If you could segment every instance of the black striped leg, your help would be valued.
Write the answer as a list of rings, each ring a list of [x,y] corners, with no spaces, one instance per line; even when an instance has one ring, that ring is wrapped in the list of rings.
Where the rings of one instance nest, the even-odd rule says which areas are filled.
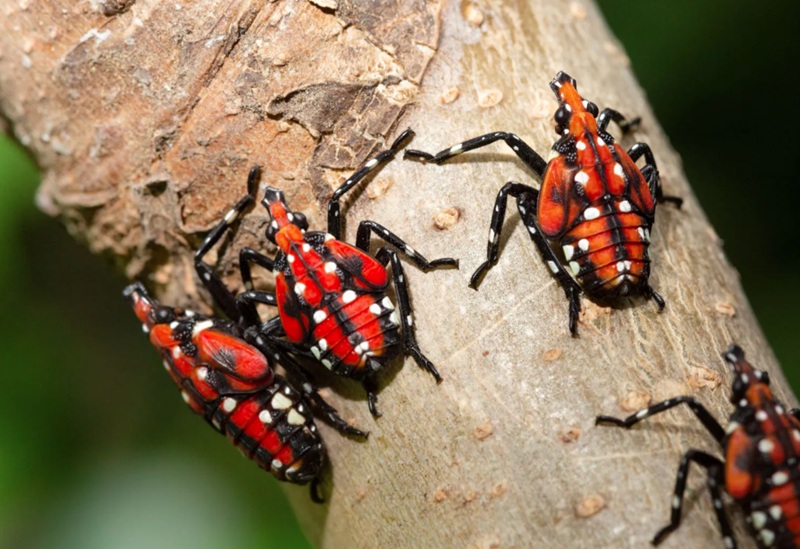
[[[381,152],[363,164],[334,192],[328,206],[328,233],[337,239],[341,239],[341,226],[340,205],[339,201],[344,194],[355,186],[374,169],[382,165],[387,161],[394,157],[398,150],[400,150],[405,142],[415,135],[411,129],[406,129],[393,143],[390,148]]]
[[[639,142],[633,145],[627,152],[633,162],[637,162],[640,157],[644,156],[645,160],[645,164],[641,171],[649,186],[651,194],[657,203],[668,202],[674,204],[676,208],[680,208],[683,203],[683,199],[676,196],[665,196],[661,187],[659,175],[655,158],[648,144]]]
[[[360,222],[357,232],[356,243],[356,247],[368,253],[369,253],[371,233],[393,246],[407,257],[421,270],[425,272],[441,267],[445,267],[449,266],[458,268],[459,263],[457,259],[449,258],[441,258],[429,261],[407,244],[399,237],[381,225],[373,221],[368,220]]]
[[[543,259],[553,275],[562,287],[569,302],[569,331],[573,336],[577,336],[577,323],[581,308],[580,300],[581,288],[575,280],[566,270],[555,253],[550,243],[539,230],[535,221],[535,214],[537,207],[539,191],[529,187],[527,192],[521,194],[517,199],[517,205],[521,220],[525,225],[531,239],[537,247]]]
[[[257,304],[264,304],[270,306],[277,307],[277,299],[274,293],[254,290],[250,290],[242,293],[235,297],[235,304],[238,310],[247,317],[247,326],[257,326],[261,325],[261,320],[256,307]],[[280,317],[275,317],[268,322],[275,322],[279,323]],[[263,326],[260,333],[265,334]]]
[[[504,141],[524,163],[532,169],[538,176],[542,176],[546,167],[547,163],[542,157],[516,135],[512,133],[502,132],[494,132],[473,138],[443,150],[434,155],[426,152],[410,149],[405,151],[404,158],[414,158],[424,161],[439,164],[452,157],[468,151],[480,148],[500,140]]]
[[[624,134],[634,130],[641,124],[641,118],[637,117],[628,121],[624,115],[615,110],[610,108],[606,108],[601,112],[597,118],[597,126],[599,131],[606,131],[608,125],[612,120],[618,125]]]
[[[319,504],[323,504],[325,501],[324,497],[321,495],[320,486],[322,482],[321,478],[316,477],[311,480],[309,487],[309,492],[310,498],[313,503]]]
[[[724,511],[720,486],[724,481],[724,465],[722,461],[706,452],[690,449],[685,453],[680,462],[677,474],[675,489],[672,503],[670,523],[656,533],[652,541],[653,545],[658,545],[672,532],[680,526],[684,496],[690,464],[693,462],[705,468],[708,476],[708,487],[712,496],[714,508],[724,539],[726,548],[736,548],[729,521]]]
[[[245,332],[245,339],[260,348],[265,347],[273,354],[269,355],[277,361],[280,362],[285,354],[291,354],[293,355],[300,354],[311,357],[310,353],[298,348],[291,342],[284,339],[285,334],[280,316],[276,316],[259,325],[251,325]],[[252,296],[254,301],[271,305],[270,301],[275,297],[273,295],[265,292],[260,292],[261,295]]]
[[[596,424],[601,424],[605,423],[625,428],[629,428],[648,417],[665,411],[681,404],[685,404],[689,406],[692,411],[703,425],[720,444],[725,436],[725,432],[723,428],[719,423],[702,404],[698,403],[694,398],[686,396],[682,396],[666,400],[644,409],[622,420],[615,417],[601,415],[596,417]]]
[[[285,335],[282,322],[280,316],[275,316],[262,324],[258,329],[260,334],[266,337],[272,338],[273,342],[285,349],[292,351],[296,350],[294,346],[289,342],[283,344],[282,340],[274,338],[279,338]],[[270,304],[272,303],[267,302],[275,297],[271,294],[262,291],[262,296],[258,297],[260,303]]]
[[[254,166],[251,170],[248,177],[248,194],[240,199],[225,215],[220,223],[213,228],[203,241],[195,254],[194,261],[195,269],[202,284],[207,288],[216,304],[229,318],[239,321],[242,315],[237,307],[235,297],[211,267],[203,261],[205,256],[231,226],[248,207],[253,204],[260,176],[260,166]],[[250,322],[254,318],[246,318],[245,322]]]
[[[473,273],[470,279],[470,287],[477,290],[488,270],[496,264],[499,258],[499,245],[501,238],[503,224],[507,206],[508,197],[511,196],[519,200],[522,195],[536,191],[532,187],[514,182],[507,182],[497,194],[491,219],[488,237],[487,256],[487,260],[480,265]]]
[[[292,358],[287,354],[273,348],[269,350],[273,356],[279,355],[278,362],[286,369],[287,378],[294,388],[302,392],[315,414],[320,415],[338,431],[342,434],[362,438],[367,438],[369,434],[352,426],[339,416],[338,411],[324,400],[319,393],[316,385],[308,373]]]
[[[240,271],[243,284],[246,290],[254,290],[252,281],[251,264],[254,263],[262,267],[268,271],[273,272],[274,260],[246,246],[240,251],[239,258]]]
[[[648,284],[644,288],[643,293],[646,298],[652,298],[657,304],[659,311],[663,310],[665,306],[665,301],[661,295],[657,292]]]
[[[258,300],[254,299],[248,292],[253,291],[253,286],[251,270],[251,264],[254,263],[259,265],[271,272],[273,268],[273,260],[261,254],[250,248],[246,247],[239,251],[239,268],[242,281],[246,291],[244,299],[241,295],[236,297],[236,304],[240,313],[245,320],[248,326],[257,324],[261,321],[256,308],[256,303],[264,303],[276,307],[277,303],[273,294],[267,294],[272,296],[271,298],[265,297]]]
[[[368,407],[372,416],[376,418],[380,417],[382,415],[377,408],[377,396],[378,384],[377,379],[373,376],[368,376],[362,381],[362,385],[367,395]]]
[[[412,311],[408,291],[401,260],[395,250],[383,247],[379,249],[375,256],[377,260],[385,266],[391,262],[392,273],[399,311],[400,323],[402,327],[403,345],[405,353],[411,355],[418,365],[433,375],[437,382],[441,382],[442,378],[434,365],[421,351],[417,342],[413,326]]]

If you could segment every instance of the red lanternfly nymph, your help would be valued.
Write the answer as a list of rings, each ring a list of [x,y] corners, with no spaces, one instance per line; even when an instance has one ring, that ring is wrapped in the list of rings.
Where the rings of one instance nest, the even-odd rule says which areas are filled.
[[[266,357],[259,350],[232,334],[231,323],[162,305],[151,298],[139,283],[127,287],[125,293],[151,342],[161,354],[167,371],[178,386],[184,399],[193,411],[201,415],[219,432],[225,435],[249,458],[281,480],[302,484],[312,482],[312,498],[319,501],[315,485],[326,459],[323,444],[313,420],[311,409],[305,398],[282,377],[274,373]]]
[[[648,144],[636,143],[626,153],[605,130],[612,119],[626,133],[638,125],[638,119],[629,122],[617,111],[608,108],[599,113],[595,104],[580,97],[573,78],[560,71],[550,84],[560,103],[555,115],[556,131],[560,136],[547,162],[517,136],[506,132],[494,132],[468,140],[435,154],[408,149],[406,156],[439,164],[456,155],[502,140],[543,180],[540,190],[515,182],[507,183],[497,195],[489,232],[487,259],[472,275],[470,285],[477,289],[484,275],[498,260],[500,238],[508,196],[514,197],[522,220],[548,266],[563,288],[569,300],[569,330],[575,336],[580,308],[580,291],[599,299],[641,294],[656,301],[661,310],[665,302],[648,283],[650,264],[648,250],[656,203],[669,200],[679,206],[682,199],[662,196],[656,163]],[[563,255],[557,255],[550,242],[557,242]],[[640,170],[635,163],[642,155],[646,162]]]
[[[685,403],[722,447],[724,460],[696,449],[689,449],[680,461],[674,495],[670,523],[656,534],[653,543],[657,544],[680,526],[684,493],[691,462],[707,469],[709,489],[726,548],[736,548],[728,518],[724,511],[721,495],[723,489],[742,507],[761,547],[788,549],[800,547],[800,433],[799,409],[788,410],[772,394],[767,373],[756,369],[747,361],[741,347],[732,345],[722,356],[730,364],[734,375],[730,400],[736,406],[726,429],[720,425],[702,404],[687,396],[678,397],[656,404],[622,420],[607,416],[598,416],[597,423],[629,428],[646,418]]]
[[[272,259],[246,247],[241,252],[240,268],[247,291],[237,297],[237,306],[248,315],[254,314],[256,303],[277,304],[280,316],[264,324],[261,336],[273,338],[282,335],[290,346],[285,349],[312,357],[333,372],[361,381],[367,391],[370,410],[376,417],[375,376],[389,360],[401,353],[410,354],[420,366],[428,371],[439,381],[440,377],[434,365],[420,350],[414,333],[411,307],[402,264],[398,252],[404,255],[423,271],[448,266],[457,266],[457,260],[446,258],[429,261],[389,230],[374,221],[362,221],[358,227],[355,247],[341,240],[340,198],[369,173],[394,156],[403,143],[414,134],[407,129],[390,147],[365,163],[335,191],[328,205],[328,232],[307,232],[308,224],[304,214],[289,209],[282,191],[270,186],[266,189],[262,203],[271,217],[266,233],[267,238],[278,246],[277,255]],[[275,294],[253,290],[250,263],[255,263],[275,273]],[[373,234],[393,247],[380,247],[373,256],[370,252],[370,240]],[[212,233],[220,233],[229,227],[236,215],[229,215]],[[398,307],[386,293],[393,278]],[[253,185],[239,204],[253,200]],[[390,263],[392,268],[392,278],[386,268]]]
[[[299,484],[311,483],[311,498],[321,503],[317,488],[326,457],[323,444],[313,420],[313,413],[320,415],[343,434],[364,438],[366,434],[345,422],[319,394],[312,380],[290,356],[279,349],[275,342],[265,333],[254,308],[237,303],[236,297],[204,261],[204,257],[238,215],[252,203],[252,199],[242,199],[225,215],[222,223],[209,233],[195,255],[195,267],[201,281],[211,294],[215,303],[231,320],[223,320],[160,304],[149,295],[139,282],[130,285],[124,291],[151,342],[162,355],[165,368],[181,390],[183,398],[195,412],[203,416],[216,430],[225,435],[247,456],[280,479]],[[274,373],[270,358],[283,367],[288,379]],[[252,170],[248,182],[250,190],[257,187],[258,170]]]

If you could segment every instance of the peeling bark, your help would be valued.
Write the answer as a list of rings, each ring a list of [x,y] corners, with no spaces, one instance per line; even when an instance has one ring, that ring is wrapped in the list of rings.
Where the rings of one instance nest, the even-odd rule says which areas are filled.
[[[308,535],[318,547],[642,547],[667,519],[678,457],[689,446],[717,450],[688,410],[674,411],[628,433],[592,425],[597,413],[622,415],[646,402],[691,393],[725,421],[729,376],[717,354],[732,340],[742,344],[754,364],[771,372],[779,396],[795,404],[716,236],[691,193],[679,163],[630,73],[627,58],[592,3],[549,0],[465,2],[411,1],[214,1],[179,4],[150,1],[95,1],[63,8],[49,2],[0,0],[0,111],[19,141],[31,150],[45,174],[38,203],[96,252],[112,257],[129,276],[143,278],[168,303],[198,305],[202,298],[192,272],[191,254],[206,230],[243,192],[249,166],[262,163],[266,181],[285,190],[292,205],[323,226],[322,204],[350,171],[405,126],[418,131],[413,147],[433,151],[491,130],[514,131],[543,153],[553,144],[551,117],[556,104],[547,84],[559,69],[576,77],[583,96],[645,120],[635,138],[651,143],[666,191],[686,198],[684,209],[660,208],[653,234],[654,285],[669,303],[662,314],[638,298],[605,309],[585,300],[578,340],[567,334],[567,303],[513,214],[508,221],[501,259],[477,293],[466,287],[470,272],[483,260],[491,203],[504,181],[533,179],[501,145],[437,167],[396,160],[347,202],[350,238],[359,219],[372,218],[392,228],[428,257],[459,256],[463,270],[424,274],[408,269],[420,344],[446,379],[438,386],[411,362],[387,376],[379,401],[385,416],[374,422],[357,387],[333,380],[330,398],[352,422],[373,432],[366,444],[340,438],[323,425],[332,461],[329,504],[313,507],[302,488],[286,487]],[[663,546],[722,546],[700,473],[681,528]],[[262,248],[266,213],[256,207],[220,256],[219,268],[235,281],[235,251],[244,244]],[[751,547],[738,513],[733,514],[740,546]]]

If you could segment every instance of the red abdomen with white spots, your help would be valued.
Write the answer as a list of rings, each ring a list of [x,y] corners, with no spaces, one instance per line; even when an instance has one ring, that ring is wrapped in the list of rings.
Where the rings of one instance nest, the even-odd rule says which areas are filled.
[[[286,252],[279,253],[275,260],[276,292],[281,320],[288,339],[306,349],[330,371],[355,379],[361,379],[381,369],[387,360],[395,356],[401,347],[398,319],[394,304],[386,294],[389,278],[385,268],[373,258],[354,247],[320,233],[307,233],[301,242],[287,242]]]
[[[648,255],[650,224],[639,214],[631,211],[630,201],[622,200],[587,209],[584,214],[597,215],[578,224],[561,238],[562,249],[569,266],[581,286],[588,292],[596,296],[611,295],[628,295],[636,292],[635,288],[647,282],[650,261]]]
[[[357,379],[380,370],[386,359],[395,355],[400,349],[399,326],[394,304],[384,293],[357,293],[352,290],[348,290],[314,314],[314,324],[311,334],[310,351],[325,367],[343,375]]]
[[[249,458],[281,480],[286,480],[301,484],[314,480],[318,475],[325,461],[324,449],[310,411],[303,403],[300,395],[283,378],[276,376],[274,384],[252,394],[232,394],[206,404],[207,419]]]

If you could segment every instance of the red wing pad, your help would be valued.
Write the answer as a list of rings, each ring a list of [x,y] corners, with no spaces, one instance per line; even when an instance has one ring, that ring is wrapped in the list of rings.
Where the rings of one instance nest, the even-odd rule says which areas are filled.
[[[294,343],[302,344],[306,342],[309,330],[309,320],[307,312],[301,305],[294,290],[290,289],[284,274],[281,273],[276,276],[276,294],[281,322],[288,339]]]
[[[617,151],[620,163],[624,172],[626,178],[627,194],[632,202],[639,211],[651,218],[655,210],[655,201],[650,191],[649,186],[641,172],[625,151],[621,150]]]
[[[752,473],[754,465],[754,449],[751,439],[740,426],[729,436],[726,449],[726,468],[725,472],[726,490],[735,499],[742,499],[751,495],[754,488],[754,478]]]
[[[385,268],[375,258],[352,246],[335,239],[329,239],[324,244],[330,255],[325,259],[334,263],[353,283],[355,287],[370,290],[378,290],[386,288],[389,282],[389,277]]]
[[[575,191],[575,179],[580,171],[583,175],[581,180],[591,188],[599,184],[593,185],[591,176],[582,170],[566,167],[564,156],[559,156],[550,161],[544,174],[537,209],[538,222],[542,232],[548,238],[557,239],[576,222],[588,203],[586,196],[579,196]],[[596,173],[593,179],[597,179]]]
[[[272,371],[266,358],[259,350],[240,339],[213,329],[206,329],[199,332],[193,339],[198,349],[198,357],[201,361],[210,364],[212,368],[220,368],[238,378],[245,381],[268,383],[272,382]]]

